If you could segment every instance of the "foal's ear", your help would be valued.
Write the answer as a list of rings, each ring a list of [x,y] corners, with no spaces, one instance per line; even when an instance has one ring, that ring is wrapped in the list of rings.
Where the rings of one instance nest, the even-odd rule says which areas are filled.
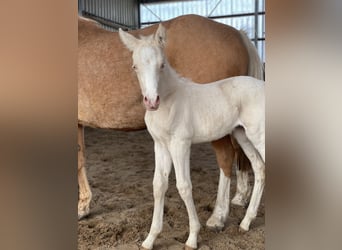
[[[119,36],[121,40],[127,48],[131,51],[135,50],[134,49],[137,45],[139,41],[140,40],[136,38],[132,35],[127,32],[123,31],[120,27],[119,30]]]
[[[166,31],[165,27],[161,24],[159,24],[159,26],[155,34],[155,37],[154,38],[157,43],[162,47],[164,47],[166,43]]]

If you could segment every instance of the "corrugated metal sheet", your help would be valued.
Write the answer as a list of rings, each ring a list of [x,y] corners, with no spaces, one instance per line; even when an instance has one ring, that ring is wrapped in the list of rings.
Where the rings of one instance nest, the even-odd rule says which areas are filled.
[[[113,28],[116,29],[119,27],[125,27],[128,29],[137,29],[139,26],[139,8],[138,1],[134,0],[78,0],[79,6],[79,13],[84,16],[96,19],[96,17],[98,21],[105,21],[108,25],[103,25],[107,29],[112,30]],[[107,26],[109,25],[114,27]]]
[[[238,29],[244,29],[252,40],[254,40],[263,61],[265,60],[265,14],[265,0],[198,0],[176,1],[159,1],[141,4],[140,21],[139,18],[139,5],[137,0],[78,0],[79,6],[79,14],[84,13],[88,16],[102,23],[109,24],[102,26],[108,30],[115,30],[119,27],[130,29],[138,29],[141,22],[143,27],[150,23],[164,21],[185,14],[196,14],[212,18],[219,22],[230,25]]]
[[[265,35],[265,0],[215,0],[217,1],[209,0],[191,0],[187,1],[156,2],[143,4],[140,9],[142,27],[148,26],[150,23],[164,21],[185,14],[196,14],[212,18],[216,21],[232,26],[238,29],[242,29],[246,31],[249,37],[255,41],[255,44],[263,61],[265,60],[265,41],[264,43]]]
[[[219,1],[205,0],[191,0],[193,1],[165,2],[159,2],[155,3],[143,4],[143,7],[141,9],[141,22],[151,22],[160,21],[159,18],[162,20],[167,20],[176,17],[180,15],[189,14],[196,14],[204,16],[211,16],[213,17],[218,16],[238,14],[249,13],[253,13],[255,10],[255,0],[223,0]],[[265,1],[260,0],[259,8],[263,8],[265,6],[261,4]]]

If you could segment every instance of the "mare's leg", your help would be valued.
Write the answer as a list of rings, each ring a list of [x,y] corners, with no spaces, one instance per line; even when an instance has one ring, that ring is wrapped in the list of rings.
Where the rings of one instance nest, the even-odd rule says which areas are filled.
[[[78,181],[79,191],[78,212],[78,218],[80,219],[89,214],[89,207],[92,196],[92,195],[89,184],[87,179],[85,167],[85,158],[84,153],[85,155],[84,134],[84,128],[83,126],[79,124],[78,127]]]
[[[263,155],[264,150],[260,150],[258,145],[262,145],[262,139],[259,143],[255,141],[256,136],[247,137],[247,136],[243,128],[236,128],[233,133],[235,137],[241,146],[251,163],[253,171],[254,171],[255,179],[253,190],[250,202],[244,218],[240,224],[240,229],[244,231],[248,231],[251,221],[256,217],[261,198],[263,192],[265,181],[265,170],[264,153]],[[259,138],[264,138],[264,136],[258,136]]]
[[[251,168],[250,163],[248,159],[241,148],[232,136],[231,140],[235,151],[234,163],[236,170],[237,183],[236,192],[232,200],[231,199],[232,204],[242,206],[244,206],[248,204],[248,199],[251,192],[251,188],[248,182],[249,181],[248,170]]]
[[[212,142],[212,146],[214,147],[218,164],[220,168],[220,173],[218,189],[217,198],[214,210],[211,216],[206,223],[207,227],[220,230],[224,227],[224,224],[228,216],[229,212],[229,205],[230,183],[230,179],[232,167],[234,156],[234,150],[230,140],[229,135],[218,140]]]
[[[148,236],[142,244],[142,247],[146,249],[152,249],[154,241],[162,230],[163,220],[164,202],[165,194],[167,190],[168,186],[168,179],[172,164],[171,157],[169,152],[167,148],[160,143],[156,141],[154,146],[155,150],[155,170],[153,182],[154,207],[153,217],[151,226],[150,231]]]
[[[189,219],[189,227],[190,229],[189,236],[186,242],[186,249],[197,249],[197,238],[200,227],[199,219],[198,218],[195,207],[192,194],[192,185],[190,175],[190,150],[191,144],[189,141],[179,140],[171,140],[170,150],[171,156],[174,164],[176,179],[176,185],[179,193],[185,204],[188,213]]]

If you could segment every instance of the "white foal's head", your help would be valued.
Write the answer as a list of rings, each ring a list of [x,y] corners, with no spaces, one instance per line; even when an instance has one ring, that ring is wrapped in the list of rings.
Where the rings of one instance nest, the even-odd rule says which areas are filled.
[[[141,89],[143,97],[143,101],[145,106],[147,110],[153,111],[158,109],[160,103],[160,99],[158,89],[159,82],[161,74],[165,65],[165,59],[163,51],[164,43],[165,45],[166,35],[165,28],[160,24],[155,34],[151,36],[138,39],[123,30],[119,29],[119,34],[122,41],[129,50],[133,52],[133,63],[132,67],[135,71],[137,75]]]

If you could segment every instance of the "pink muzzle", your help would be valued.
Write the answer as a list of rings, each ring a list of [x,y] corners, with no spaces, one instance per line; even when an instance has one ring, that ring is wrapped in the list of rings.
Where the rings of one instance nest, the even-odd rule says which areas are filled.
[[[159,95],[153,100],[154,99],[150,99],[145,96],[144,95],[143,102],[147,110],[152,111],[154,111],[158,109],[160,102],[160,100]]]

